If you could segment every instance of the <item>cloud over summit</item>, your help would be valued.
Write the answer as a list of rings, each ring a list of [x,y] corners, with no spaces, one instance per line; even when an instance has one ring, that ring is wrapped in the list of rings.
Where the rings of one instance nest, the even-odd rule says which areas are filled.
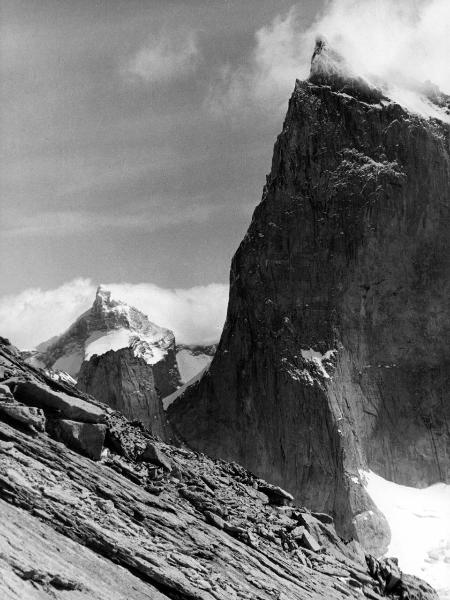
[[[105,288],[111,290],[113,297],[137,308],[148,315],[149,319],[159,325],[173,330],[178,343],[212,343],[218,341],[225,318],[228,296],[228,285],[215,283],[184,289],[168,289],[147,283],[135,284],[121,283],[119,284],[104,284]],[[9,338],[13,344],[22,349],[29,349],[46,340],[65,331],[73,321],[91,306],[95,298],[96,286],[91,280],[79,278],[53,289],[45,290],[30,288],[18,294],[0,297],[0,330],[2,335]]]
[[[444,0],[330,0],[311,25],[305,27],[302,18],[302,4],[297,2],[287,13],[278,15],[269,23],[256,31],[253,49],[244,64],[234,69],[229,65],[223,66],[218,79],[211,87],[206,104],[215,115],[225,115],[235,111],[244,111],[249,104],[275,117],[282,111],[297,79],[308,78],[315,38],[319,35],[324,35],[332,46],[344,57],[358,74],[381,79],[391,86],[404,87],[408,81],[424,82],[430,80],[445,92],[450,93],[450,70],[447,65],[450,54],[450,2]]]

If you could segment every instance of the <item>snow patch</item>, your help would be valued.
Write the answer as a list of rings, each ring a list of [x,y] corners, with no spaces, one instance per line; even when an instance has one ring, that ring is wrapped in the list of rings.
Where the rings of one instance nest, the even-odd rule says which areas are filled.
[[[405,108],[410,112],[426,118],[435,118],[445,122],[450,123],[450,115],[442,108],[436,104],[430,101],[425,97],[414,91],[394,86],[389,86],[386,93],[396,102]]]
[[[164,349],[154,345],[154,335],[139,335],[128,329],[122,328],[113,330],[107,332],[99,331],[92,333],[86,341],[85,346],[85,360],[89,360],[94,355],[102,355],[111,350],[116,351],[128,347],[132,348],[134,355],[144,359],[146,363],[152,365],[163,359],[166,353]]]
[[[130,340],[130,330],[124,329],[119,329],[106,332],[102,331],[98,331],[91,334],[85,343],[85,360],[90,360],[91,357],[95,355],[102,355],[111,350],[115,351],[129,346]]]
[[[194,354],[187,349],[178,350],[176,357],[178,368],[182,383],[185,383],[189,381],[210,364],[212,357],[206,354]]]
[[[60,356],[52,365],[52,371],[60,371],[68,373],[69,375],[73,377],[77,375],[80,369],[82,363],[84,359],[83,352],[79,350],[74,351],[74,352]]]
[[[331,359],[338,350],[334,349],[329,350],[324,354],[323,354],[310,348],[308,349],[301,349],[302,356],[306,361],[314,363],[318,367],[321,374],[324,378],[330,379],[330,375],[328,373],[324,365],[324,361],[327,361]]]
[[[392,538],[386,555],[398,557],[400,568],[406,573],[413,574],[425,580],[438,590],[440,600],[450,600],[450,485],[440,483],[421,489],[400,485],[386,480],[372,472],[361,471],[360,475],[369,494],[377,506],[386,517],[391,528]]]
[[[44,369],[45,374],[52,379],[56,381],[65,383],[72,386],[76,385],[77,381],[66,372],[62,371],[54,371],[51,369]]]

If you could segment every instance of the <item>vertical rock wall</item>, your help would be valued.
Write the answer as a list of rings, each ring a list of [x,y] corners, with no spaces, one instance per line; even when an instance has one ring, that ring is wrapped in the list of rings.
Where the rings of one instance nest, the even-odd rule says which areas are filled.
[[[369,468],[396,482],[419,486],[450,480],[449,439],[450,403],[450,198],[449,126],[410,114],[375,90],[357,89],[353,79],[346,90],[314,79],[296,84],[283,128],[275,146],[271,172],[249,229],[232,262],[228,315],[218,350],[206,375],[169,408],[170,420],[184,440],[194,449],[241,463],[259,475],[288,488],[305,505],[335,514],[340,532],[367,540],[379,532],[378,549],[386,540],[386,531],[361,483],[359,470]]]

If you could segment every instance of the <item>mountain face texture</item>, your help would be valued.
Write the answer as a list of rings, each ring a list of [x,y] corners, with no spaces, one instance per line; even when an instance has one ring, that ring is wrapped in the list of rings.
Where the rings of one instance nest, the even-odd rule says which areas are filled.
[[[150,366],[139,356],[135,356],[132,349],[127,347],[115,351],[111,350],[99,356],[95,355],[88,361],[83,362],[78,376],[77,387],[93,396],[98,400],[121,412],[130,419],[140,421],[161,439],[168,440],[170,436],[161,400],[161,392],[170,380],[170,375],[167,371],[167,360]]]
[[[161,399],[175,391],[181,383],[177,362],[175,339],[171,331],[151,323],[146,316],[138,310],[112,298],[109,291],[99,287],[92,307],[85,313],[61,336],[37,348],[38,352],[28,357],[29,363],[50,369],[49,374],[59,380],[67,380],[67,376],[76,378],[78,387],[132,419],[140,420],[162,439],[169,440],[169,435]]]
[[[314,510],[333,514],[339,534],[356,537],[372,552],[385,550],[390,531],[365,489],[359,471],[371,469],[390,481],[420,487],[450,479],[450,302],[450,194],[449,125],[411,113],[363,81],[344,72],[326,47],[316,47],[309,81],[296,82],[284,125],[275,145],[271,172],[247,233],[232,261],[227,319],[215,358],[202,379],[187,389],[167,410],[171,423],[189,447],[228,460],[235,460],[256,474],[291,490],[297,500]]]
[[[413,600],[437,600],[437,596],[427,584],[401,573],[394,559],[379,561],[364,552],[358,542],[343,542],[336,534],[331,517],[292,505],[292,496],[239,466],[162,443],[141,426],[136,426],[106,405],[26,364],[17,350],[0,338],[0,585],[0,596],[8,600],[130,600],[320,600],[346,600],[354,598]]]

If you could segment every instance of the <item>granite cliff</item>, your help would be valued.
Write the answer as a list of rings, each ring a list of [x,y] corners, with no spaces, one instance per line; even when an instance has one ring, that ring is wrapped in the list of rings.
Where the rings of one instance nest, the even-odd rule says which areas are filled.
[[[440,93],[435,108],[442,120],[425,117],[407,110],[378,88],[350,72],[340,57],[319,40],[315,51],[309,80],[296,82],[281,134],[275,145],[271,171],[246,236],[232,260],[228,314],[216,355],[201,380],[186,389],[167,409],[172,426],[191,448],[228,460],[235,460],[262,477],[291,490],[297,500],[315,510],[333,514],[339,534],[358,537],[372,551],[384,551],[389,539],[389,527],[365,489],[361,472],[370,469],[391,481],[419,487],[450,479],[449,421],[450,357],[450,129],[447,123],[449,99]],[[422,101],[433,103],[430,94]]]

